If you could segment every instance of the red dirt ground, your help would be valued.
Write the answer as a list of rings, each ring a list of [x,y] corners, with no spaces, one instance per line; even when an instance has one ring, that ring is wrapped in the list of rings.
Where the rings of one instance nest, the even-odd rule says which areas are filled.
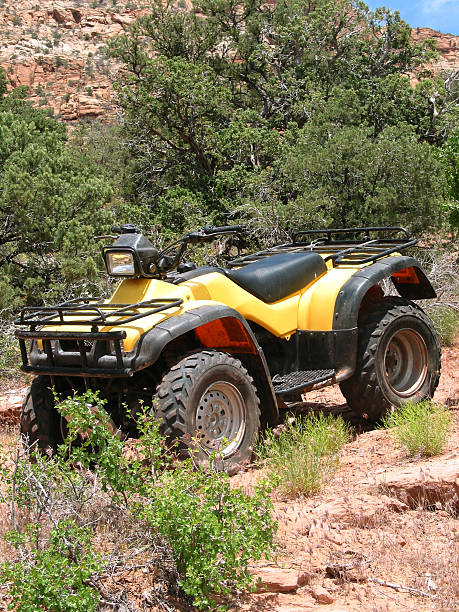
[[[252,567],[254,572],[267,565],[282,570],[294,570],[303,576],[303,586],[290,593],[260,593],[235,598],[231,606],[233,610],[293,612],[316,609],[330,612],[357,611],[383,612],[404,610],[421,611],[439,610],[450,611],[459,610],[459,519],[451,507],[439,505],[433,508],[399,509],[384,498],[376,485],[376,478],[390,469],[415,464],[423,466],[433,460],[409,459],[403,450],[397,449],[385,431],[376,430],[359,434],[343,450],[340,469],[320,494],[309,498],[275,498],[275,512],[278,523],[278,555],[275,561]],[[443,350],[441,381],[434,399],[449,406],[452,412],[453,430],[441,459],[445,461],[459,456],[459,344]],[[3,431],[1,443],[6,444],[17,435],[19,407],[26,389],[23,384],[0,395],[0,422],[7,426],[8,432]],[[307,394],[306,408],[321,409],[335,413],[346,412],[347,406],[338,388],[329,388]],[[263,471],[254,469],[234,477],[234,484],[250,491]],[[327,573],[326,566],[351,567],[337,578]],[[317,508],[325,503],[330,504],[331,512],[321,513]],[[330,603],[322,604],[315,599],[324,593]],[[397,589],[387,585],[401,585],[407,589]]]

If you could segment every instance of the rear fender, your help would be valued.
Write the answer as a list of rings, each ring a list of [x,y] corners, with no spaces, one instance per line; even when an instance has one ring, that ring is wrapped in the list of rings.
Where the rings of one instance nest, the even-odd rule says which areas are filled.
[[[436,297],[436,293],[419,262],[415,258],[404,256],[393,256],[361,269],[342,285],[335,303],[333,322],[333,330],[340,332],[351,329],[358,330],[358,324],[359,314],[362,308],[383,295],[378,289],[377,284],[384,279],[390,278],[401,296],[407,299],[427,299]],[[350,342],[346,355],[346,361],[338,372],[337,378],[339,382],[348,378],[355,372],[357,352],[357,333]]]
[[[414,258],[406,256],[397,256],[386,258],[358,271],[348,280],[344,283],[339,292],[335,304],[333,322],[333,329],[337,330],[353,328],[357,327],[360,307],[365,296],[370,289],[385,278],[390,278],[401,296],[409,300],[427,299],[436,297],[436,293],[419,262]]]
[[[236,310],[223,305],[202,306],[185,312],[177,316],[173,316],[163,321],[147,332],[140,338],[136,346],[132,366],[137,371],[153,365],[171,342],[189,332],[193,332],[196,347],[222,350],[236,356],[247,369],[254,380],[262,408],[262,423],[266,425],[275,423],[278,419],[278,408],[267,364],[263,351],[246,321]]]

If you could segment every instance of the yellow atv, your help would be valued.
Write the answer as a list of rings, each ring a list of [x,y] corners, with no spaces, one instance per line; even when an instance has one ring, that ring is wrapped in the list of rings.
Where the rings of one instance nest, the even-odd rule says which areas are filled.
[[[417,259],[399,253],[417,243],[403,227],[301,231],[293,235],[290,242],[252,254],[230,258],[224,266],[198,266],[183,260],[187,245],[231,237],[237,241],[241,226],[207,227],[188,234],[161,252],[133,225],[122,225],[113,246],[103,249],[108,274],[122,279],[110,300],[76,299],[54,307],[24,308],[17,322],[24,371],[37,373],[22,408],[21,429],[40,449],[53,448],[62,440],[64,425],[53,403],[52,386],[62,396],[90,388],[99,390],[114,423],[125,435],[136,436],[136,415],[141,404],[153,406],[167,438],[178,440],[183,449],[193,443],[202,462],[216,449],[220,449],[224,466],[230,472],[249,461],[260,426],[275,424],[286,402],[298,400],[307,391],[338,382],[350,408],[371,421],[376,421],[392,406],[432,397],[440,376],[440,346],[431,321],[412,300],[433,298],[436,294]],[[388,281],[400,296],[385,296],[382,288]]]

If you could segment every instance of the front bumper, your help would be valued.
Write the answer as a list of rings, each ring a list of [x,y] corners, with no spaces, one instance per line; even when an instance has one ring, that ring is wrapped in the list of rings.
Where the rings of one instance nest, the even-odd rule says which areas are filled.
[[[80,332],[30,331],[16,330],[16,336],[19,341],[22,360],[22,371],[48,375],[60,375],[90,377],[130,377],[134,372],[131,354],[124,353],[122,343],[126,335],[126,331],[92,332]]]

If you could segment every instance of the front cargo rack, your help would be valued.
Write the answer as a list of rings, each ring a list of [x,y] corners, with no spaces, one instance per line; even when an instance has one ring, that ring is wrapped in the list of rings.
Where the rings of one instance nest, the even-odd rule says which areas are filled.
[[[361,265],[374,262],[393,253],[402,251],[417,244],[417,240],[404,227],[382,227],[378,226],[342,229],[323,229],[298,231],[293,234],[291,242],[283,244],[251,254],[228,261],[228,267],[241,267],[277,253],[311,251],[325,255],[324,260],[331,261],[334,267],[342,265]]]
[[[61,326],[65,325],[80,326],[89,326],[93,332],[97,332],[99,326],[106,326],[123,325],[170,308],[177,307],[182,304],[182,299],[164,298],[154,299],[133,304],[118,304],[106,303],[97,298],[77,298],[55,306],[45,307],[24,307],[15,322],[16,325],[28,325],[33,332],[38,326]],[[114,321],[113,319],[123,317],[121,320]]]
[[[128,376],[132,374],[131,368],[126,368],[123,359],[122,340],[127,337],[124,330],[99,331],[99,327],[120,327],[144,317],[181,305],[184,300],[171,298],[159,298],[128,305],[106,303],[97,298],[83,298],[68,301],[56,306],[46,307],[24,307],[14,323],[19,326],[27,326],[29,330],[19,329],[14,332],[19,341],[23,365],[22,371],[49,374],[102,377],[107,376]],[[94,343],[98,341],[109,342],[114,349],[113,365],[109,367],[101,367],[94,362]],[[52,331],[45,328],[65,326],[89,327],[89,331]],[[26,341],[32,341],[30,352],[35,352],[36,363],[29,363]],[[72,347],[63,355],[57,355],[56,342],[62,348],[67,346]],[[38,352],[37,340],[41,341],[43,349]]]

